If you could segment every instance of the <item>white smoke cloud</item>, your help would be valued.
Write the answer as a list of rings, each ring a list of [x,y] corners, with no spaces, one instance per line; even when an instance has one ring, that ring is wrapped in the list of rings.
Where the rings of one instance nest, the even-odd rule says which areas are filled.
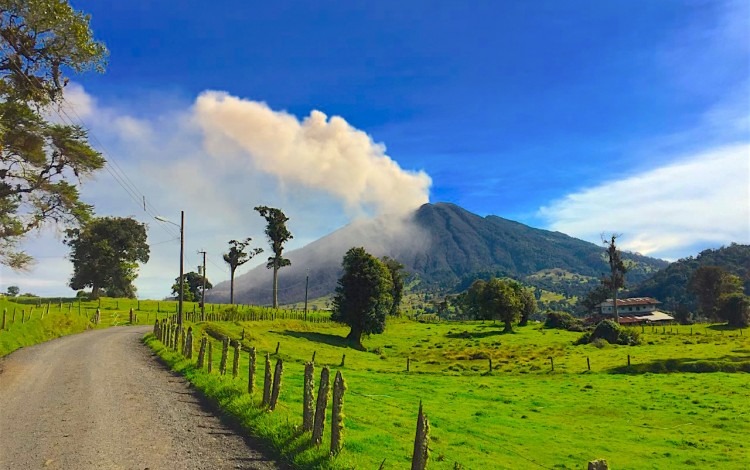
[[[204,133],[206,149],[213,157],[232,158],[237,165],[237,159],[247,158],[261,171],[277,176],[283,184],[298,184],[328,193],[342,200],[348,208],[384,214],[404,214],[429,201],[430,177],[423,171],[414,172],[403,169],[385,153],[385,145],[374,142],[366,133],[351,126],[343,118],[336,116],[328,118],[324,113],[314,110],[302,121],[287,113],[273,110],[263,103],[237,98],[226,93],[210,91],[202,93],[197,99],[194,108],[194,117]]]

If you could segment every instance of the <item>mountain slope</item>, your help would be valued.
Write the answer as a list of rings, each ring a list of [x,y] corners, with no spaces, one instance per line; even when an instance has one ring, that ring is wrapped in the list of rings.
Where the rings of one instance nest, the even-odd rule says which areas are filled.
[[[424,204],[406,221],[371,220],[354,223],[289,254],[293,266],[280,270],[279,299],[281,303],[298,302],[304,298],[305,276],[309,270],[311,299],[334,291],[343,253],[352,246],[363,246],[377,256],[387,255],[396,258],[406,266],[406,270],[418,277],[425,289],[453,289],[466,287],[474,278],[501,275],[516,278],[533,285],[574,295],[586,290],[608,269],[603,247],[559,233],[534,228],[496,216],[481,217],[450,203]],[[262,266],[236,278],[235,295],[239,302],[269,304],[271,297],[271,274]],[[624,254],[632,267],[627,281],[633,285],[666,265],[664,261],[631,254]],[[556,269],[576,275],[567,277],[577,281],[559,284],[551,283],[548,276],[533,276],[542,270]],[[215,287],[212,297],[227,298],[228,282]]]

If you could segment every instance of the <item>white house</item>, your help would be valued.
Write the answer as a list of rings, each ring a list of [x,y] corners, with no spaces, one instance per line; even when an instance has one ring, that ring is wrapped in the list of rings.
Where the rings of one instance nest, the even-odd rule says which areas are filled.
[[[633,298],[617,299],[617,304],[618,314],[621,323],[633,323],[650,322],[671,321],[675,319],[668,314],[657,309],[661,302],[653,298],[647,297],[637,297]],[[614,316],[613,299],[607,299],[599,305],[601,316]]]

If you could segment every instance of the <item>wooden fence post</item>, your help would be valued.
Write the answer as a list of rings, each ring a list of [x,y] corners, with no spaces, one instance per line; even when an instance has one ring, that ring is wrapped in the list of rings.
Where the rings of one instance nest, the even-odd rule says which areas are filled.
[[[249,368],[248,389],[248,393],[253,395],[255,385],[256,363],[256,351],[255,347],[251,347],[249,351]]]
[[[275,353],[273,354],[277,355],[279,354],[280,342],[277,342],[277,347],[276,345]]]
[[[129,313],[129,318],[130,324],[133,324],[134,322],[134,315],[133,310],[134,309],[130,308]]]
[[[590,358],[588,357],[586,358],[587,362],[587,368],[589,372],[591,369],[590,362]]]
[[[187,352],[186,357],[190,360],[192,360],[193,354],[193,336],[192,327],[189,327],[188,330],[186,341],[187,341],[186,348]]]
[[[554,361],[553,357],[549,357],[549,358],[551,365],[551,371],[554,372]]]
[[[326,411],[329,392],[329,380],[330,372],[328,367],[324,367],[321,372],[320,382],[314,419],[314,423],[312,437],[312,443],[317,446],[321,445],[324,429]]]
[[[340,367],[342,367],[342,369],[345,365],[345,359],[346,355],[344,354],[343,353],[341,362]]]
[[[314,362],[305,363],[303,389],[303,431],[312,431],[313,427],[314,413],[314,394],[313,396],[314,388]]]
[[[239,341],[236,341],[234,345],[234,354],[233,358],[232,377],[237,378],[239,371],[240,353],[241,349],[241,345]]]
[[[228,357],[229,339],[225,337],[222,341],[222,350],[221,354],[219,374],[224,375],[226,374],[226,370]]]
[[[406,364],[406,371],[409,372],[410,370],[410,357],[407,357]]]
[[[333,387],[332,412],[331,446],[329,454],[334,455],[338,454],[342,446],[342,436],[344,424],[343,421],[343,398],[346,388],[346,384],[340,371],[338,371],[335,377]]]
[[[13,311],[12,318],[11,322],[14,323],[16,322],[16,308],[14,307]]]
[[[272,380],[270,356],[269,353],[266,353],[265,364],[264,382],[264,386],[262,402],[263,406],[267,406],[270,404]]]
[[[411,469],[414,470],[422,470],[426,469],[429,456],[429,423],[426,416],[423,413],[422,402],[420,401],[419,411],[418,415]]]
[[[283,364],[282,359],[279,358],[277,361],[274,374],[273,384],[271,397],[269,406],[269,410],[273,411],[275,409],[278,399],[280,391],[281,383],[283,372]]]
[[[197,367],[201,370],[203,369],[205,361],[206,345],[207,339],[206,337],[202,337],[200,342],[200,346],[199,350]]]
[[[7,308],[4,308],[3,311],[2,320],[2,324],[0,327],[0,329],[5,330],[6,328],[6,322],[7,312]]]
[[[100,317],[101,313],[100,308],[98,308],[96,309],[95,318],[95,323],[97,326],[100,322]]]
[[[609,467],[606,460],[602,459],[596,459],[598,460],[590,461],[588,463],[588,470],[607,470],[610,468]]]
[[[209,374],[212,372],[212,350],[212,346],[213,342],[207,339],[207,370]]]

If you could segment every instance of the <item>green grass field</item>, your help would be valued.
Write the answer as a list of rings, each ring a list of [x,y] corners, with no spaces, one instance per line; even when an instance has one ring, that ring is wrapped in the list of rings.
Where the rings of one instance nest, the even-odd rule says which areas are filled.
[[[258,411],[259,396],[246,395],[247,354],[241,355],[241,378],[209,376],[175,354],[161,349],[164,358],[251,430],[271,440],[280,451],[304,468],[378,468],[385,458],[384,468],[409,468],[418,405],[421,399],[431,424],[431,468],[581,468],[592,458],[606,458],[613,468],[746,468],[750,451],[744,439],[750,430],[747,400],[750,377],[747,373],[654,373],[645,371],[692,370],[750,370],[750,338],[743,332],[708,326],[689,326],[644,329],[642,346],[574,346],[579,333],[542,329],[538,324],[519,329],[515,334],[501,335],[501,325],[475,322],[426,324],[391,320],[385,333],[365,340],[366,352],[348,348],[343,339],[349,329],[335,324],[310,324],[297,321],[280,321],[199,323],[194,327],[215,339],[225,334],[237,340],[245,329],[244,348],[255,346],[262,357],[265,352],[273,353],[278,342],[285,369],[279,409],[272,413]],[[342,371],[349,387],[345,399],[345,445],[336,460],[327,459],[322,450],[309,449],[308,438],[296,431],[301,422],[303,364],[316,354],[316,380],[321,366]],[[214,343],[214,371],[218,370],[220,345]],[[257,386],[262,387],[262,359]],[[411,358],[410,372],[406,372],[406,357]],[[488,375],[489,358],[494,366]],[[587,371],[587,356],[593,370]],[[345,353],[345,366],[339,367]],[[551,371],[550,356],[556,371]]]

